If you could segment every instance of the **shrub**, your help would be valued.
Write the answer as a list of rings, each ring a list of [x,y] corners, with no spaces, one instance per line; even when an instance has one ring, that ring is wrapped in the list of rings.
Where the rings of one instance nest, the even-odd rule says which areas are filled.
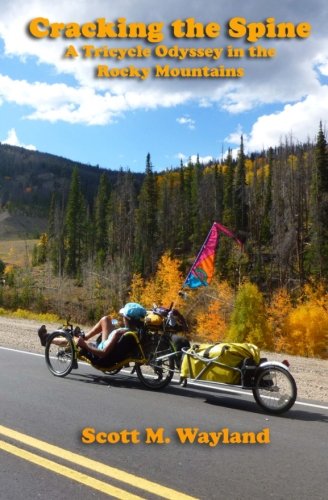
[[[227,339],[232,342],[247,342],[252,343],[260,347],[271,348],[272,344],[268,322],[267,320],[265,304],[263,296],[256,285],[247,282],[240,286],[237,293],[234,309],[232,313]]]

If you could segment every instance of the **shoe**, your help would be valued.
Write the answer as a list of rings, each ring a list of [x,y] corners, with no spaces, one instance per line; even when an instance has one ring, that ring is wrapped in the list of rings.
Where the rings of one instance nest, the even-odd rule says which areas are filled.
[[[72,365],[72,369],[78,369],[78,363],[76,359],[74,359]]]
[[[44,325],[42,325],[38,330],[38,335],[42,346],[45,346],[49,335],[47,332],[46,326]]]
[[[73,331],[73,336],[74,336],[78,337],[81,336],[81,332],[82,334],[80,327],[78,326],[76,326]]]

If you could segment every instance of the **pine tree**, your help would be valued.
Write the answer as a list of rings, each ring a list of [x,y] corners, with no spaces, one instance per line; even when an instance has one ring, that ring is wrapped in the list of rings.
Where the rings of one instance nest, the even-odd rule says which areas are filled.
[[[236,228],[239,230],[247,232],[248,227],[248,210],[246,196],[246,174],[245,159],[243,140],[243,136],[241,136],[241,142],[237,162],[235,183],[234,190],[234,213]]]
[[[156,177],[153,171],[150,154],[148,152],[146,160],[145,178],[141,190],[139,198],[139,204],[137,212],[136,248],[136,270],[143,274],[148,275],[154,271],[156,266],[158,229],[157,226],[157,200]]]
[[[55,236],[55,217],[57,201],[57,197],[56,193],[53,193],[50,204],[48,220],[48,226],[47,230],[48,236],[50,240],[54,238]]]
[[[133,268],[135,256],[135,235],[137,234],[136,221],[136,193],[133,176],[130,171],[126,171],[121,170],[117,182],[110,195],[107,212],[108,242],[108,254],[112,262],[118,255],[124,258],[131,269]]]
[[[316,165],[318,180],[318,234],[320,273],[322,278],[328,279],[328,229],[327,225],[328,217],[328,155],[327,142],[322,127],[321,122],[316,147]]]
[[[328,192],[328,156],[327,143],[324,132],[322,127],[322,123],[320,121],[319,129],[316,146],[316,166],[318,174],[318,179],[319,191],[326,193]]]
[[[232,157],[231,149],[229,149],[225,164],[224,184],[223,201],[223,224],[233,230],[236,228],[234,213],[234,187],[235,163]],[[234,242],[229,238],[224,237],[220,239],[220,243],[218,251],[217,264],[218,271],[220,276],[233,281],[236,265],[232,257]]]
[[[328,218],[328,155],[327,142],[320,122],[315,152],[315,168],[312,183],[312,191],[313,219],[311,240],[312,246],[312,266],[314,274],[325,280],[328,280],[328,228],[327,224]]]
[[[64,260],[65,256],[64,241],[64,204],[63,197],[60,201],[58,198],[58,194],[54,193],[52,197],[50,206],[47,231],[48,233],[49,244],[48,257],[52,265],[53,274],[62,276],[64,272]]]
[[[234,227],[235,223],[233,211],[233,205],[234,201],[233,197],[234,193],[234,163],[232,158],[231,149],[229,149],[226,161],[226,171],[224,181],[224,186],[223,209],[223,223],[229,227]]]
[[[213,205],[214,219],[216,221],[222,221],[223,211],[224,195],[223,188],[224,184],[223,183],[223,175],[217,162],[214,167],[214,207]]]
[[[94,220],[95,226],[94,233],[95,231],[95,246],[96,258],[98,263],[101,267],[103,266],[108,249],[108,236],[107,213],[109,197],[109,187],[107,173],[103,173],[100,178],[99,184],[98,191],[95,203],[95,216]]]
[[[261,243],[266,244],[270,243],[272,237],[271,230],[271,221],[272,199],[272,180],[273,158],[273,149],[271,148],[269,149],[268,168],[268,173],[265,193],[264,206],[264,211],[261,228]]]
[[[202,174],[202,168],[199,159],[199,155],[197,155],[197,159],[195,164],[191,168],[191,189],[190,193],[191,197],[191,206],[190,204],[192,229],[191,240],[193,250],[196,251],[202,243],[203,236],[201,214],[202,216],[201,203],[201,184],[203,175]]]
[[[178,246],[181,253],[185,253],[189,250],[188,233],[188,204],[186,190],[185,168],[181,159],[179,174],[179,194],[178,198],[179,200],[177,217],[178,219],[177,229],[178,239]]]
[[[77,168],[75,168],[72,174],[71,183],[65,215],[65,248],[66,252],[65,261],[65,269],[68,274],[75,277],[78,276],[82,268],[82,263],[85,256],[86,218],[86,205],[81,190],[79,176]]]

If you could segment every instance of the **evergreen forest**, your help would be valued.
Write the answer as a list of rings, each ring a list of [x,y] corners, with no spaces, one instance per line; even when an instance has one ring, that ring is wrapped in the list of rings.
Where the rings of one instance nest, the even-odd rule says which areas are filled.
[[[278,287],[285,286],[289,289],[302,285],[314,279],[325,281],[328,277],[328,151],[324,133],[320,124],[316,145],[288,143],[259,154],[245,156],[242,136],[238,157],[233,159],[230,151],[225,160],[204,165],[198,161],[155,174],[149,153],[146,158],[145,172],[142,184],[138,186],[134,174],[129,171],[120,171],[113,183],[105,170],[100,174],[97,191],[91,204],[84,192],[77,167],[72,172],[69,190],[66,201],[56,189],[50,202],[48,228],[44,243],[47,248],[40,248],[41,260],[46,257],[51,260],[54,272],[82,278],[86,262],[90,262],[100,271],[116,265],[117,261],[124,261],[125,273],[130,277],[136,272],[147,278],[154,274],[159,258],[166,252],[182,260],[182,267],[185,272],[198,252],[213,222],[221,222],[234,232],[244,244],[242,253],[227,237],[222,239],[218,250],[217,275],[235,285],[248,278],[268,294]]]

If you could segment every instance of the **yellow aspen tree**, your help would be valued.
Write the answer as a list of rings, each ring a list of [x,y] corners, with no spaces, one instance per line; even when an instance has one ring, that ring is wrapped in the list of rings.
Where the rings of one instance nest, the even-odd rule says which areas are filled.
[[[226,333],[227,327],[227,323],[220,309],[220,303],[217,301],[212,301],[208,306],[207,310],[199,312],[196,317],[196,321],[197,325],[196,329],[197,333],[197,337],[199,337],[203,340],[211,342],[216,342],[223,341]]]
[[[279,288],[274,294],[268,308],[268,321],[274,350],[278,352],[284,351],[288,336],[287,325],[286,323],[289,315],[292,310],[292,304],[290,296],[286,288]]]
[[[178,293],[182,286],[183,278],[181,271],[179,269],[181,262],[177,259],[171,257],[169,253],[164,253],[159,261],[155,275],[144,283],[143,288],[137,284],[137,277],[131,286],[131,290],[130,299],[138,297],[139,300],[145,307],[150,308],[155,304],[167,307],[173,302],[174,302],[177,308],[179,304],[179,298]],[[138,295],[134,292],[132,295],[132,290],[139,290]],[[141,285],[140,276],[139,278],[138,278]]]
[[[295,307],[292,307],[291,301],[286,290],[279,290],[271,303],[269,310],[270,326],[275,333],[274,340],[275,349],[280,352],[284,352],[296,355],[328,358],[327,346],[328,336],[328,296],[323,285],[317,283],[316,286],[307,285],[303,288],[302,293]]]
[[[328,357],[327,346],[328,318],[328,311],[315,301],[311,300],[303,304],[299,304],[289,315],[287,319],[287,336],[285,340],[284,346],[289,353],[308,357],[318,357],[326,359]]]
[[[221,282],[216,279],[214,279],[208,288],[204,290],[202,303],[197,308],[197,305],[193,313],[194,331],[197,337],[198,338],[212,342],[224,341],[227,332],[227,328],[233,306],[234,294],[232,289],[226,281]]]
[[[130,286],[129,300],[132,302],[138,302],[136,303],[142,302],[142,300],[144,289],[145,284],[143,279],[140,273],[134,273],[132,279]]]

